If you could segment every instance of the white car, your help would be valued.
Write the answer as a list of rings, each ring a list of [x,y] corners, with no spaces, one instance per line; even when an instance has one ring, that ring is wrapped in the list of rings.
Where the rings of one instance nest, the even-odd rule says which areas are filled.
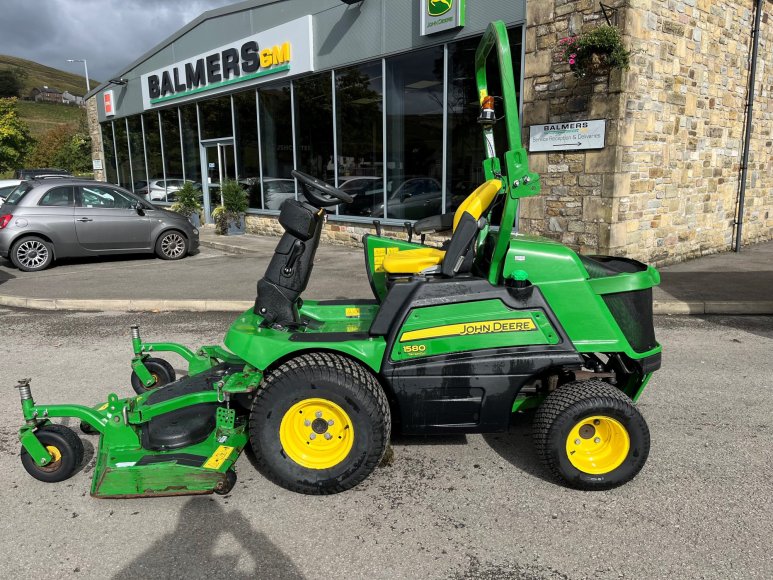
[[[22,183],[22,180],[16,179],[8,179],[4,180],[0,180],[0,205],[10,193],[12,191],[20,184]]]
[[[185,182],[183,179],[151,179],[147,186],[137,190],[136,193],[149,201],[174,201],[174,193],[181,189]],[[201,185],[198,183],[193,183],[195,189],[201,190]]]

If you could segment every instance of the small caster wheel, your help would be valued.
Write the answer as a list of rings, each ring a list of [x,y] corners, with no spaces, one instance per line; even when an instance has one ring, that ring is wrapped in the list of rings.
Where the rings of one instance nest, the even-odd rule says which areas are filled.
[[[146,393],[151,390],[175,381],[176,375],[173,366],[164,359],[149,357],[143,363],[152,376],[154,380],[153,385],[145,386],[135,372],[133,371],[130,378],[132,387],[136,393],[140,395]]]
[[[214,492],[219,495],[226,495],[231,492],[236,483],[237,479],[237,475],[233,469],[229,469],[225,474],[225,478],[218,483],[214,488]]]
[[[51,483],[64,481],[74,475],[83,462],[84,450],[83,445],[80,439],[74,431],[62,425],[50,424],[38,429],[35,433],[36,437],[52,456],[52,461],[44,466],[39,466],[23,447],[21,453],[21,461],[25,469],[31,476],[40,481]]]
[[[81,421],[80,426],[80,430],[85,434],[90,435],[94,435],[99,433],[99,431],[98,431],[88,423],[84,421]]]

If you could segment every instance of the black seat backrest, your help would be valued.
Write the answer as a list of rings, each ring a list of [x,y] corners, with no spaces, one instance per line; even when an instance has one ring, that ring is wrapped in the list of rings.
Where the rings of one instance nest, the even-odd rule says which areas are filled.
[[[452,277],[459,273],[467,273],[471,271],[475,252],[475,244],[481,224],[469,212],[464,212],[456,227],[448,245],[441,267],[441,272],[443,276]]]
[[[301,293],[306,289],[310,277],[323,223],[323,212],[307,204],[294,200],[287,200],[282,204],[279,220],[285,231],[276,248],[275,253],[263,277],[258,282],[254,313],[262,316],[267,324],[283,326],[298,324],[297,303]]]

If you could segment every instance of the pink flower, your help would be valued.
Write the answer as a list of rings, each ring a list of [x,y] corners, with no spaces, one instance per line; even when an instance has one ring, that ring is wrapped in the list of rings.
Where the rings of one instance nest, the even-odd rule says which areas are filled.
[[[571,58],[570,58],[568,62],[569,62],[570,65],[574,65],[576,61],[575,59]]]
[[[570,54],[570,58],[573,59],[575,59],[577,55],[576,54],[575,52],[574,54]]]

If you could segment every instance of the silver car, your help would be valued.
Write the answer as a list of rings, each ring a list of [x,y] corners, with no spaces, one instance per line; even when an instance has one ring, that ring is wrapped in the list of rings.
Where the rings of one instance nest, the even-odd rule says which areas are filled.
[[[50,266],[56,258],[136,253],[156,253],[161,259],[178,260],[199,248],[199,232],[187,218],[179,214],[158,208],[122,188],[104,183],[73,179],[52,180],[24,182],[11,193],[0,208],[0,256],[7,258],[18,268],[24,271],[40,271]]]

